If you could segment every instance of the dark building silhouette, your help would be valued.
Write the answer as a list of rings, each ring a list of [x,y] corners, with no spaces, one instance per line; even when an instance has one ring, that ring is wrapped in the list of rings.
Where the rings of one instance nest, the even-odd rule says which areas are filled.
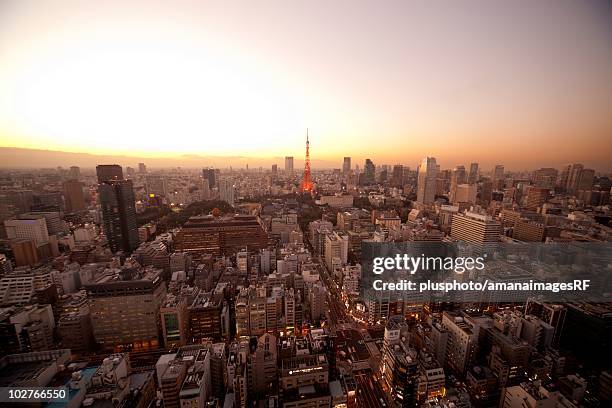
[[[76,179],[66,181],[63,185],[64,197],[66,205],[66,211],[71,212],[81,211],[85,209],[85,202],[83,194],[83,188],[84,184]]]
[[[208,180],[209,186],[211,189],[217,186],[218,178],[218,172],[220,171],[212,168],[206,168],[202,170],[202,175],[205,180]]]
[[[119,165],[114,164],[112,165],[100,165],[96,166],[96,172],[98,180],[98,183],[103,183],[107,181],[114,180],[124,180],[122,169]]]
[[[102,211],[104,231],[108,241],[111,251],[115,252],[119,250],[130,252],[137,248],[139,244],[138,228],[136,220],[135,201],[133,186],[131,180],[108,180],[99,184],[98,189]],[[100,179],[100,172],[97,177]]]

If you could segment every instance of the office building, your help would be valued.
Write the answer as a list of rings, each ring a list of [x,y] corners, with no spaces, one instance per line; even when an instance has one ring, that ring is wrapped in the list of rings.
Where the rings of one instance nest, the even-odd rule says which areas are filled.
[[[265,397],[271,393],[276,388],[278,380],[277,369],[277,340],[274,335],[267,333],[258,338],[257,347],[251,359],[251,365],[252,391],[256,396]]]
[[[548,199],[550,191],[549,188],[538,187],[534,186],[529,186],[527,192],[526,205],[527,209],[536,210],[544,204]]]
[[[36,247],[49,243],[49,233],[47,227],[46,219],[42,216],[36,217],[21,219],[8,220],[4,222],[6,234],[8,239],[22,239],[33,240]]]
[[[360,184],[363,185],[368,185],[375,184],[376,180],[375,179],[375,173],[376,169],[374,164],[371,159],[366,159],[365,162],[364,167],[364,171],[361,175],[362,180]]]
[[[478,178],[479,174],[478,175],[479,168],[479,164],[477,163],[471,163],[470,165],[470,169],[468,175],[467,183],[470,184],[475,184],[478,182]]]
[[[65,202],[66,207],[66,211],[70,213],[72,212],[83,211],[85,208],[85,203],[83,191],[84,184],[76,179],[71,179],[63,183],[63,191]]]
[[[160,319],[159,313],[166,296],[166,285],[161,276],[161,271],[152,269],[144,269],[140,271],[132,269],[124,269],[117,273],[105,274],[94,282],[85,285],[90,308],[93,331],[96,342],[106,349],[113,349],[119,347],[127,347],[135,350],[154,349],[159,346]]]
[[[68,176],[67,174],[69,180],[79,180],[80,178],[80,168],[77,166],[71,166],[68,172]]]
[[[212,397],[211,368],[211,354],[207,345],[192,345],[181,347],[175,354],[167,354],[160,356],[155,366],[157,379],[161,391],[164,407],[168,408],[191,407],[205,407],[208,400]]]
[[[453,370],[463,374],[473,363],[475,358],[478,345],[478,337],[479,333],[478,326],[473,325],[469,320],[462,316],[456,315],[449,312],[444,312],[441,323],[448,335],[447,346],[445,357],[446,364]]]
[[[425,157],[419,167],[418,173],[417,194],[417,202],[424,204],[432,204],[435,200],[436,183],[437,173],[437,166],[435,158],[431,157]]]
[[[342,171],[344,175],[348,175],[351,171],[351,157],[344,157],[343,162]]]
[[[145,164],[143,163],[138,163],[138,169],[140,174],[146,174],[147,172],[147,168]]]
[[[477,186],[474,184],[460,184],[456,186],[453,203],[463,203],[476,204],[477,192]]]
[[[394,187],[403,188],[404,184],[404,166],[402,165],[394,165],[392,171],[391,179],[390,184]]]
[[[62,214],[58,211],[37,211],[35,212],[29,212],[23,213],[18,215],[17,218],[23,220],[44,219],[46,222],[47,230],[49,235],[56,235],[61,233],[65,231],[65,228],[63,226]]]
[[[257,217],[248,215],[241,215],[217,217],[211,216],[205,216],[191,217],[176,235],[174,244],[176,250],[184,251],[192,254],[195,258],[205,253],[210,253],[217,255],[234,253],[247,247],[251,250],[260,250],[268,247],[268,237]]]
[[[91,323],[91,318],[88,305],[86,303],[76,311],[62,313],[58,322],[58,334],[61,340],[61,346],[69,349],[74,353],[86,353],[92,351],[94,346],[93,329]]]
[[[285,392],[292,390],[296,390],[301,387],[312,386],[316,385],[325,386],[329,385],[329,377],[328,360],[324,354],[307,354],[283,359],[281,364],[280,385],[281,389]]]
[[[110,248],[113,253],[122,250],[129,253],[138,247],[139,243],[139,239],[138,228],[136,220],[135,199],[133,187],[131,180],[108,180],[98,184],[98,189],[103,221],[104,232]]]
[[[502,165],[496,165],[493,170],[492,177],[493,188],[496,190],[500,190],[503,189],[505,181],[504,174],[504,166]]]
[[[535,221],[525,218],[521,218],[514,223],[514,224],[512,237],[517,240],[525,242],[543,242],[546,236],[546,229],[545,225],[539,222]]]
[[[334,232],[325,236],[324,251],[325,263],[328,271],[332,272],[335,266],[342,266],[346,264],[348,259],[348,248],[349,244],[347,235]]]
[[[20,213],[30,211],[34,202],[32,190],[18,189],[0,189],[0,237],[5,237],[4,225],[4,221],[11,218]]]
[[[540,168],[534,172],[533,181],[535,186],[542,188],[547,188],[551,190],[555,188],[557,181],[558,173],[557,169],[553,168]]]
[[[10,243],[11,248],[15,262],[16,266],[33,266],[39,263],[41,259],[38,249],[35,243],[34,239],[13,239]]]
[[[217,187],[219,176],[218,178],[219,171],[218,169],[210,168],[204,168],[202,171],[202,175],[203,179],[208,181],[208,185],[209,189],[213,189]]]
[[[189,319],[190,343],[201,343],[207,339],[217,341],[221,340],[224,335],[229,333],[229,307],[224,301],[222,296],[211,292],[208,293],[200,292],[189,307]]]
[[[187,300],[185,297],[168,294],[160,309],[160,317],[162,332],[162,339],[164,347],[171,349],[175,347],[188,345],[189,339],[189,314]]]
[[[450,235],[453,240],[462,241],[482,247],[496,244],[499,240],[501,232],[501,226],[500,222],[487,215],[467,211],[463,214],[453,214]]]
[[[149,197],[154,197],[159,196],[166,197],[168,194],[168,187],[166,177],[161,175],[146,175],[146,191]]]
[[[416,405],[417,397],[417,388],[418,370],[417,351],[408,345],[408,328],[402,316],[394,316],[389,319],[385,328],[383,342],[382,357],[380,367],[381,376],[390,392],[392,398],[399,402],[400,406],[408,407]]]
[[[235,205],[235,188],[234,181],[228,177],[224,177],[219,180],[219,192],[220,200],[224,201],[233,206]]]
[[[589,190],[593,189],[594,180],[595,172],[593,169],[583,169],[580,174],[580,177],[578,183],[577,189],[580,190]]]
[[[103,183],[114,180],[124,180],[123,174],[122,167],[118,165],[115,164],[111,165],[96,165],[96,171],[98,183]]]
[[[450,185],[449,200],[452,202],[458,202],[457,198],[456,200],[457,188],[458,186],[466,183],[467,179],[467,174],[465,170],[465,167],[461,165],[454,168],[451,175]]]
[[[291,156],[286,156],[285,159],[285,173],[288,174],[293,174],[294,170],[294,158]]]

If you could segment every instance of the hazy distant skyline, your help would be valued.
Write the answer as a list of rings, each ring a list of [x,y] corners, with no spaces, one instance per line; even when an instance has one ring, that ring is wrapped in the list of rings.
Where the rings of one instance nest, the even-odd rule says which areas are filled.
[[[313,160],[340,168],[342,156],[351,156],[360,167],[367,156],[378,165],[400,163],[414,166],[426,155],[436,157],[444,169],[475,161],[488,168],[500,162],[510,169],[530,169],[579,162],[603,172],[612,170],[612,8],[609,2],[548,0],[503,2],[499,1],[349,1],[179,2],[117,1],[95,2],[6,0],[0,3],[0,146],[139,157],[178,162],[184,154],[212,157],[247,157],[256,166],[275,163],[273,158],[291,155],[301,164],[306,126],[311,129]]]
[[[235,156],[230,157],[218,156],[185,155],[178,157],[152,157],[104,154],[93,154],[82,152],[67,152],[7,147],[0,147],[0,169],[34,169],[77,166],[92,170],[99,164],[118,164],[124,167],[130,167],[137,168],[139,162],[144,162],[148,169],[166,169],[178,167],[196,169],[211,167],[223,169],[243,169],[248,165],[250,169],[256,169],[261,167],[265,170],[270,170],[273,164],[277,164],[279,172],[284,170],[284,157],[257,157]],[[551,167],[561,170],[569,164],[580,163],[595,170],[597,174],[612,174],[612,170],[608,170],[604,167],[593,166],[588,162],[573,161],[560,163],[539,162],[536,166],[518,167],[509,166],[503,162],[480,161],[476,158],[456,163],[436,157],[436,161],[442,170],[451,169],[459,165],[464,165],[467,169],[471,163],[475,162],[479,163],[479,172],[486,174],[490,173],[497,164],[504,165],[505,171],[510,172],[532,171],[542,167]],[[315,158],[310,161],[314,170],[342,169],[342,158],[327,160]],[[415,171],[422,160],[391,162],[380,161],[374,156],[368,156],[376,166],[401,164]],[[297,175],[303,173],[304,157],[294,156],[294,169]],[[362,172],[365,158],[351,157],[351,165],[354,170],[357,165]]]

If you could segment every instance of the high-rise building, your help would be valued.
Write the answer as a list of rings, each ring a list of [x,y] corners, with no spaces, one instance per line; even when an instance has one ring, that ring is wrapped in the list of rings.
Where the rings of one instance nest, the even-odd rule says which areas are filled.
[[[187,344],[189,340],[189,312],[186,298],[168,294],[164,302],[160,308],[160,317],[162,332],[162,337],[163,345],[168,349],[179,346],[183,346]]]
[[[233,179],[228,177],[224,177],[219,180],[219,195],[221,200],[226,202],[232,206],[236,205],[235,204],[235,187]]]
[[[387,323],[384,333],[384,337],[380,370],[382,379],[390,391],[391,396],[396,400],[401,402],[401,406],[416,406],[417,394],[417,384],[418,372],[417,351],[408,345],[409,332],[407,324],[402,316],[392,316]]]
[[[493,185],[492,181],[488,178],[483,178],[481,183],[480,184],[480,203],[486,206],[487,205],[492,201]]]
[[[61,339],[61,343],[62,347],[68,348],[74,353],[85,353],[90,352],[94,345],[93,330],[91,323],[89,307],[85,304],[76,311],[62,313],[58,323],[58,333]]]
[[[293,174],[294,168],[294,158],[291,156],[286,156],[285,159],[285,172],[288,174]]]
[[[18,189],[13,189],[9,190],[0,190],[0,237],[5,237],[3,221],[12,217],[20,213],[30,211],[34,201],[33,193],[32,190]]]
[[[541,223],[532,220],[521,218],[515,222],[513,229],[513,233],[512,237],[517,240],[525,242],[540,242],[544,241],[546,234],[546,227]]]
[[[402,188],[404,184],[404,167],[405,166],[397,164],[399,165],[394,165],[392,171],[391,180],[390,182],[393,187],[397,187]]]
[[[463,316],[456,315],[449,312],[443,312],[442,325],[448,334],[446,357],[446,364],[458,373],[464,373],[470,366],[474,362],[478,345],[479,327],[473,324]]]
[[[500,190],[503,188],[504,182],[504,166],[502,165],[496,165],[494,168],[493,172],[492,177],[493,188],[496,190]]]
[[[269,395],[274,386],[278,382],[277,367],[277,344],[276,337],[271,334],[267,333],[258,338],[257,344],[256,352],[252,355],[251,366],[251,371],[253,382],[252,390],[255,395],[264,396]]]
[[[375,172],[376,168],[374,164],[371,159],[366,159],[365,162],[364,167],[364,171],[362,175],[362,179],[360,184],[364,185],[368,185],[376,183],[375,182]]]
[[[452,239],[462,241],[482,247],[493,245],[499,241],[501,230],[501,223],[488,215],[484,215],[468,211],[463,214],[455,214],[452,219],[451,230],[450,235]]]
[[[527,192],[527,202],[526,204],[527,208],[535,210],[543,205],[548,199],[550,191],[549,188],[530,186]]]
[[[34,239],[17,239],[11,241],[10,245],[15,259],[16,266],[25,266],[27,265],[32,266],[38,263],[40,260],[37,248]]]
[[[479,164],[477,163],[471,163],[470,166],[467,183],[470,184],[475,184],[478,180],[478,176]]]
[[[30,217],[32,218],[8,220],[4,222],[5,231],[9,239],[32,239],[37,247],[49,243],[49,235],[46,221],[44,217]]]
[[[296,318],[295,314],[297,297],[294,288],[290,288],[285,291],[284,307],[284,311],[286,330],[291,332],[295,330],[296,326]]]
[[[163,355],[159,359],[155,365],[157,375],[157,379],[163,400],[163,406],[169,408],[192,407],[205,407],[212,396],[211,365],[211,354],[208,343],[181,347],[176,353]]]
[[[228,333],[229,315],[228,307],[220,294],[200,292],[196,297],[188,308],[190,341],[192,343],[200,343],[207,339],[221,340],[224,335]]]
[[[155,196],[167,196],[168,192],[167,181],[165,177],[161,175],[148,175],[146,178],[146,188],[147,194]]]
[[[581,164],[574,164],[569,166],[566,170],[567,173],[566,178],[566,183],[565,187],[567,191],[572,192],[576,191],[578,189],[582,172],[585,167]]]
[[[417,201],[423,204],[432,204],[435,200],[437,169],[436,159],[432,157],[425,157],[419,167],[418,173],[417,194]]]
[[[138,226],[136,221],[135,200],[133,188],[131,180],[107,180],[99,184],[98,189],[103,219],[104,232],[108,241],[109,246],[112,252],[116,252],[119,250],[130,252],[137,248],[139,244]]]
[[[211,197],[211,192],[208,179],[202,177],[201,182],[201,196],[200,196],[202,200],[209,200]]]
[[[457,202],[456,198],[457,188],[458,185],[466,183],[467,179],[467,176],[464,165],[461,165],[454,168],[451,175],[450,190],[449,198],[451,202]]]
[[[534,172],[533,180],[536,187],[552,189],[556,186],[558,171],[554,168],[540,168]]]
[[[310,305],[310,313],[312,321],[318,321],[321,317],[325,315],[326,307],[325,300],[327,291],[321,282],[316,282],[314,283],[309,283],[307,293],[308,298],[308,302]]]
[[[460,184],[456,186],[455,194],[453,202],[456,203],[466,203],[475,204],[476,202],[477,190],[477,186],[474,184]]]
[[[351,171],[351,157],[344,157],[342,171],[344,175],[348,175]]]
[[[213,188],[217,187],[218,175],[219,171],[216,169],[210,168],[206,168],[202,170],[203,179],[208,180],[208,185],[210,189],[215,189]]]
[[[117,346],[128,345],[137,349],[157,349],[159,344],[160,320],[159,315],[160,309],[166,296],[166,285],[161,276],[161,271],[154,269],[148,269],[141,273],[131,269],[125,269],[113,276],[104,275],[94,282],[85,285],[90,308],[92,324],[95,340],[105,349],[112,349]]]
[[[591,190],[593,187],[595,172],[593,169],[583,169],[580,174],[580,177],[578,183],[577,189],[580,190]]]
[[[332,272],[334,270],[334,266],[341,266],[347,264],[348,254],[348,237],[349,236],[335,232],[325,236],[324,253],[325,263],[327,267],[328,271]]]
[[[68,173],[68,178],[71,180],[79,180],[80,178],[80,168],[77,166],[71,166]]]
[[[147,173],[147,169],[145,164],[143,163],[138,163],[138,169],[140,174],[145,174]]]
[[[66,211],[70,213],[71,212],[83,211],[85,208],[85,202],[83,192],[83,188],[84,184],[76,179],[72,179],[63,183],[63,189],[64,197],[66,205]]]
[[[65,231],[62,224],[62,217],[60,211],[34,211],[32,212],[26,212],[18,215],[17,218],[23,220],[30,220],[43,218],[46,222],[47,230],[49,235],[56,235]]]
[[[275,176],[278,174],[278,168],[277,164],[273,164],[271,168],[272,175]]]
[[[98,183],[103,183],[108,181],[117,180],[124,180],[123,173],[121,166],[114,164],[112,165],[100,165],[96,166],[96,171]]]

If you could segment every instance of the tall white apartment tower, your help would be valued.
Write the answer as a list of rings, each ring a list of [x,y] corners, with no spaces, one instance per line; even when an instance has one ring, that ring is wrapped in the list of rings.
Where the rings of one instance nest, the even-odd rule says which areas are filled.
[[[233,207],[235,203],[235,188],[233,180],[230,178],[222,178],[219,183],[219,193],[221,201],[225,201]]]

